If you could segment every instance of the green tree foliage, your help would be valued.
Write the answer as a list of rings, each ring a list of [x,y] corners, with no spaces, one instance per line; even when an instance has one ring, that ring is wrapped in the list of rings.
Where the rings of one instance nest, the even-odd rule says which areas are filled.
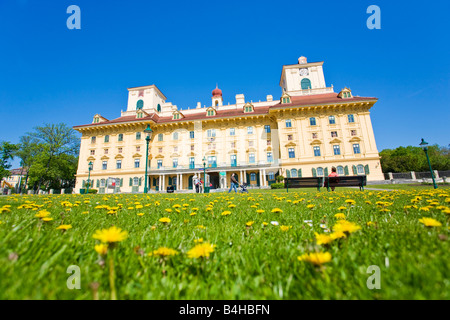
[[[57,189],[70,187],[74,182],[74,176],[77,169],[79,145],[79,140],[74,130],[63,123],[58,124],[46,124],[43,126],[34,127],[34,131],[21,138],[20,149],[17,155],[21,158],[28,170],[29,185],[36,189]]]
[[[426,172],[430,170],[427,161],[426,156],[422,148],[413,146],[408,146],[406,147],[399,147],[395,149],[385,149],[380,152],[381,160],[381,165],[384,172],[393,172],[393,173],[414,171],[417,172]],[[428,153],[433,170],[440,170],[438,171],[450,170],[450,155],[449,148],[444,147],[440,147],[437,145],[428,146]]]
[[[11,166],[12,165],[8,162],[13,159],[14,155],[14,153],[18,148],[18,146],[9,142],[3,140],[0,144],[0,180],[5,177],[7,177],[10,175],[10,171],[8,170]]]

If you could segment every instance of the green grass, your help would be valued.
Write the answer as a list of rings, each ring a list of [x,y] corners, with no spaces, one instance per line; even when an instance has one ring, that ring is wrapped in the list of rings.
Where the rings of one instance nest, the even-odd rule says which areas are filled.
[[[383,185],[367,185],[366,188],[383,189],[392,190],[425,190],[430,189],[428,190],[434,189],[433,185],[412,184],[385,184]],[[450,184],[438,184],[438,189],[448,189],[450,188]]]
[[[13,196],[0,198],[0,206],[11,205],[9,209],[0,214],[0,299],[94,299],[92,284],[98,283],[98,299],[109,299],[111,295],[108,260],[110,256],[114,259],[118,299],[450,299],[450,283],[448,275],[450,267],[448,234],[449,216],[444,210],[450,200],[450,189],[403,190],[396,192],[341,190],[333,192],[293,189],[288,193],[284,190],[266,191],[254,190],[248,195],[222,193],[198,194]],[[323,233],[322,223],[331,229],[337,220],[334,216],[342,205],[348,207],[345,213],[348,220],[362,227],[344,239],[336,240],[326,247],[316,245],[314,232]],[[108,228],[114,225],[127,231],[130,236],[108,252],[105,260],[93,248],[99,242],[92,237],[96,230]],[[195,246],[194,240],[200,238],[217,246],[209,258],[189,258],[186,253]],[[296,258],[301,254],[315,251],[331,252],[332,260],[319,268]],[[68,277],[67,268],[72,265],[79,266],[81,271],[81,290],[68,290],[66,283]],[[379,266],[381,273],[381,290],[369,290],[366,285],[368,277],[367,268],[372,265]],[[147,255],[160,247],[167,247],[177,250],[180,254],[163,260]],[[434,218],[442,223],[441,227],[428,228],[418,221],[423,216]],[[115,215],[108,214],[106,209],[94,209],[98,205],[116,206],[120,203],[124,207]],[[43,222],[34,215],[44,208],[51,213],[52,221]],[[168,213],[164,210],[188,203],[189,207],[179,213]],[[389,212],[382,213],[376,202],[388,203]],[[35,210],[17,207],[27,203],[41,206]],[[69,224],[73,227],[65,232],[55,228],[61,224]],[[167,226],[157,220],[168,216],[172,221]],[[281,231],[280,225],[293,226],[289,231]],[[344,202],[349,198],[357,203],[352,207]],[[410,203],[417,195],[422,197],[416,204]],[[136,206],[135,202],[140,202],[142,209],[127,209]],[[270,213],[273,208],[280,208],[283,213]],[[205,211],[210,202],[214,204],[212,211]],[[64,207],[62,201],[68,201],[74,206]],[[191,216],[192,208],[200,209],[196,215]],[[232,212],[227,217],[220,214],[227,210]],[[304,220],[313,220],[313,227],[309,226]],[[247,221],[255,221],[251,227],[246,226]],[[314,209],[308,209],[307,204],[315,204]],[[277,221],[279,226],[271,225],[270,221]],[[235,204],[236,208],[228,208],[229,203]],[[257,208],[266,211],[256,214]],[[426,206],[430,211],[418,210]],[[367,227],[369,221],[376,223]],[[265,228],[263,222],[269,223]]]

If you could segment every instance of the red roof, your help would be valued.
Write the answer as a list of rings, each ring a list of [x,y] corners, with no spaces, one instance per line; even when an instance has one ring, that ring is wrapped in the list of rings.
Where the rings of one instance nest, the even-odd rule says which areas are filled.
[[[74,126],[74,128],[93,126],[97,126],[116,123],[140,121],[152,120],[156,123],[161,123],[176,122],[190,120],[195,120],[213,118],[227,118],[231,117],[264,114],[268,114],[271,108],[278,108],[317,105],[335,104],[342,103],[366,101],[377,100],[377,98],[371,97],[355,97],[343,99],[338,97],[338,93],[329,93],[325,94],[321,94],[304,96],[295,96],[291,97],[291,104],[282,104],[279,102],[271,106],[257,107],[254,108],[254,112],[248,113],[244,113],[243,108],[240,108],[232,110],[218,110],[215,116],[206,116],[206,112],[197,112],[190,114],[185,114],[181,119],[175,120],[171,116],[167,117],[160,117],[157,113],[152,113],[145,117],[139,119],[134,115],[120,117],[115,119],[93,124]]]

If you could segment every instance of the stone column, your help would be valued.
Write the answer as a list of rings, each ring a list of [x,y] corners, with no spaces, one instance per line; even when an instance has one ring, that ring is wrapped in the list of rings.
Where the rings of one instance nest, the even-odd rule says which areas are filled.
[[[265,188],[266,186],[266,171],[267,170],[263,169],[263,184]]]
[[[179,179],[179,190],[182,190],[183,188],[183,176],[182,174],[178,175],[180,176]]]
[[[162,189],[162,177],[163,176],[159,175],[159,183],[158,188],[159,186],[159,191],[163,190]]]
[[[260,178],[260,187],[264,186],[263,185],[263,170],[261,169],[259,170]]]
[[[414,171],[411,171],[411,178],[414,180],[416,180],[416,176]]]
[[[244,171],[240,170],[240,181],[238,182],[242,183],[243,181],[243,172]]]
[[[243,172],[244,177],[243,182],[247,184],[249,184],[249,181],[247,181],[247,174],[245,169]]]

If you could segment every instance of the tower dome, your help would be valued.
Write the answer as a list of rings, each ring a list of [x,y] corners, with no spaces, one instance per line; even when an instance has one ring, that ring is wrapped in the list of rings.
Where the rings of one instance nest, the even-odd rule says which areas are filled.
[[[222,97],[222,90],[219,89],[217,85],[216,86],[216,90],[215,88],[212,92],[212,96],[215,97],[219,96]]]

